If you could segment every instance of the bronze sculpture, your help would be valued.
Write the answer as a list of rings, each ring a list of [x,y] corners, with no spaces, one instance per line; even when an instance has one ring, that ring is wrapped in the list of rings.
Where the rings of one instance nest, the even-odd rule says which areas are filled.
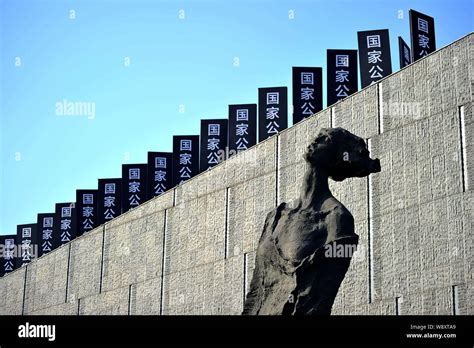
[[[358,246],[358,236],[354,231],[354,219],[350,212],[332,194],[328,185],[328,177],[338,182],[350,177],[362,177],[380,171],[379,159],[371,159],[365,141],[342,128],[323,128],[308,148],[303,157],[309,165],[304,177],[301,193],[295,208],[290,208],[286,203],[282,203],[267,215],[257,251],[254,273],[244,306],[243,314],[254,315],[282,314],[286,315],[313,314],[329,315],[336,295],[349,266],[352,255],[335,255],[326,253],[331,248],[342,246]]]

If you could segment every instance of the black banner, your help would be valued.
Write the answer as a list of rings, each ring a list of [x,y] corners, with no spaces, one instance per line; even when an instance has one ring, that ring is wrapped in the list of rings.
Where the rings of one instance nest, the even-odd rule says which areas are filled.
[[[11,272],[15,269],[15,255],[16,235],[2,235],[0,238],[0,278],[7,274]]]
[[[372,84],[386,76],[390,75],[392,72],[389,33],[389,29],[383,29],[379,30],[363,31],[358,32],[358,43],[360,67],[361,84],[362,88],[366,87]]]
[[[173,136],[173,163],[172,170],[174,179],[173,182],[173,186],[177,185],[191,178],[199,173],[199,135],[189,135],[187,136]]]
[[[97,190],[76,190],[76,226],[77,236],[80,236],[90,231],[98,226],[97,221]]]
[[[227,158],[256,144],[257,111],[257,104],[240,104],[238,105],[229,105],[229,117],[228,144],[229,152]]]
[[[293,67],[292,70],[293,116],[293,124],[295,124],[319,111],[321,111],[323,107],[322,82],[322,68],[318,67]]]
[[[258,118],[259,122],[259,142],[260,142],[277,133],[287,128],[288,124],[288,110],[287,91],[287,87],[272,87],[268,88],[258,88],[258,104],[259,114]]]
[[[97,212],[97,226],[101,225],[110,220],[118,216],[122,213],[122,178],[111,178],[109,179],[98,179]]]
[[[411,52],[410,48],[407,44],[403,39],[403,38],[399,36],[398,39],[399,53],[400,69],[401,69],[410,64],[411,64]]]
[[[29,263],[33,259],[38,256],[37,231],[37,227],[36,223],[32,224],[23,224],[17,226],[17,233],[16,238],[17,250],[18,254],[16,260],[16,267],[14,268],[19,268]]]
[[[75,202],[69,202],[67,203],[56,203],[55,208],[55,217],[53,227],[53,249],[57,247],[67,243],[75,238],[77,234],[76,231],[76,221]]]
[[[136,207],[141,204],[147,200],[147,164],[123,164],[122,167],[122,208],[124,212]]]
[[[147,195],[149,199],[160,195],[172,187],[172,153],[166,152],[148,152],[148,178],[147,189],[148,193]]]
[[[226,159],[227,143],[227,137],[228,119],[212,119],[210,120],[201,120],[200,153],[200,173],[213,167]]]
[[[358,91],[357,50],[352,50],[346,49],[344,50],[327,50],[327,107],[346,97]]]
[[[409,10],[410,26],[410,32],[412,55],[413,55],[412,60],[414,62],[423,57],[436,50],[434,18],[421,13],[411,9]]]
[[[58,245],[54,245],[53,230],[54,232],[54,221],[55,213],[44,213],[37,215],[37,228],[39,256],[41,256],[53,250]]]

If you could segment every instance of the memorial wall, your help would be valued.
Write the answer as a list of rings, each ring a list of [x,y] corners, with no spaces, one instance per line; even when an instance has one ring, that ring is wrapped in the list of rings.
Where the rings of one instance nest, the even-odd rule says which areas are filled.
[[[240,314],[252,275],[256,248],[267,213],[282,202],[292,203],[298,196],[305,165],[302,156],[304,150],[322,127],[342,127],[367,140],[372,156],[380,159],[382,171],[367,178],[355,178],[331,183],[331,191],[353,214],[357,233],[360,237],[359,246],[334,304],[333,314],[474,314],[473,245],[473,143],[474,34],[470,34],[455,42],[313,115],[164,193],[132,209],[0,278],[0,314]]]

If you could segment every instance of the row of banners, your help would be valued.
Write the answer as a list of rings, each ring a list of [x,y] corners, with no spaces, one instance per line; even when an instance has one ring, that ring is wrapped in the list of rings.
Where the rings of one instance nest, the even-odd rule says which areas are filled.
[[[121,178],[99,179],[97,190],[76,190],[76,201],[56,204],[54,213],[38,214],[36,223],[17,226],[17,235],[0,236],[0,245],[3,249],[0,270],[1,276],[60,246],[175,186],[212,167],[241,151],[245,150],[257,143],[257,104],[229,105],[228,119],[201,120],[201,135],[173,136],[173,152],[149,152],[147,164],[123,164]],[[392,73],[389,37],[389,30],[358,31],[358,50],[327,50],[327,101],[328,107],[358,90],[358,67],[360,68],[361,84],[363,88]],[[293,123],[297,123],[323,109],[322,80],[322,67],[293,67]],[[271,87],[258,89],[258,140],[262,141],[288,127],[287,87]],[[434,19],[410,9],[411,48],[399,37],[400,66],[403,67],[435,51]]]

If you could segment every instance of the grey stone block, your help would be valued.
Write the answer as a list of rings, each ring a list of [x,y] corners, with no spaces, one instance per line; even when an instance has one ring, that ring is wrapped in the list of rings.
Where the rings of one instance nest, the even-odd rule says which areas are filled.
[[[157,277],[161,275],[161,269],[163,250],[164,211],[159,211],[134,220],[129,220],[121,225],[106,225],[104,243],[102,291],[109,291],[116,288],[120,288],[135,283],[142,282],[148,279]]]
[[[456,98],[457,106],[465,104],[468,102],[472,102],[471,84],[473,80],[470,75],[470,64],[472,64],[469,59],[469,40],[461,40],[456,42],[448,48],[453,51],[453,67],[455,79],[454,89],[456,93]],[[444,75],[445,78],[452,80],[452,76]]]
[[[70,262],[68,278],[68,295],[66,301],[73,301],[84,297],[90,295],[99,293],[100,289],[101,275],[102,250],[103,232],[103,227],[100,227],[76,239],[71,242],[70,258]]]
[[[378,112],[379,107],[377,85],[373,85],[366,88],[337,104],[333,108],[333,127],[341,127],[346,129],[354,134],[363,138],[369,138],[377,134],[379,129]]]
[[[21,315],[23,311],[23,302],[25,279],[25,274],[27,266],[21,268],[16,270],[4,277],[0,278],[0,315]]]
[[[150,200],[142,204],[138,207],[130,210],[105,224],[109,230],[113,228],[113,227],[123,225],[134,220],[144,218],[151,214],[154,214],[158,212],[172,207],[174,203],[174,190],[169,190],[161,195]]]
[[[467,40],[469,60],[468,58],[469,66],[469,73],[470,97],[470,101],[474,101],[474,36],[472,33],[462,40]]]
[[[474,283],[470,282],[462,284],[457,284],[457,290],[456,295],[458,300],[457,303],[457,314],[462,315],[472,315],[474,312],[474,303],[472,300],[474,296]]]
[[[223,307],[222,314],[236,315],[240,315],[243,309],[244,291],[244,261],[245,255],[239,255],[225,260],[224,267],[224,277],[222,293]]]
[[[200,265],[173,273],[167,275],[169,278],[169,285],[165,287],[165,309],[166,314],[196,315],[209,314],[240,314],[243,306],[243,292],[244,256],[240,255],[231,258]]]
[[[127,315],[129,311],[129,294],[130,286],[120,288],[85,297],[80,299],[79,310],[79,315]]]
[[[71,301],[69,302],[56,304],[52,306],[40,309],[30,313],[27,314],[30,315],[78,315],[78,301]]]
[[[66,245],[43,256],[36,261],[29,264],[26,276],[26,291],[24,309],[26,315],[43,309],[64,303],[66,299],[66,293],[69,251],[69,245]]]
[[[159,315],[161,308],[161,286],[162,280],[161,276],[157,278],[153,278],[143,282],[138,283],[133,285],[132,289],[131,298],[131,315]]]
[[[166,257],[167,259],[165,272],[177,272],[198,265],[211,262],[224,257],[225,243],[225,225],[226,213],[225,190],[220,190],[190,201],[181,202],[175,207],[169,210],[166,235],[167,241]]]
[[[256,250],[257,245],[262,232],[265,218],[269,211],[275,207],[276,201],[276,174],[274,172],[269,174],[257,177],[230,188],[228,223],[228,252],[229,256],[235,256]]]

